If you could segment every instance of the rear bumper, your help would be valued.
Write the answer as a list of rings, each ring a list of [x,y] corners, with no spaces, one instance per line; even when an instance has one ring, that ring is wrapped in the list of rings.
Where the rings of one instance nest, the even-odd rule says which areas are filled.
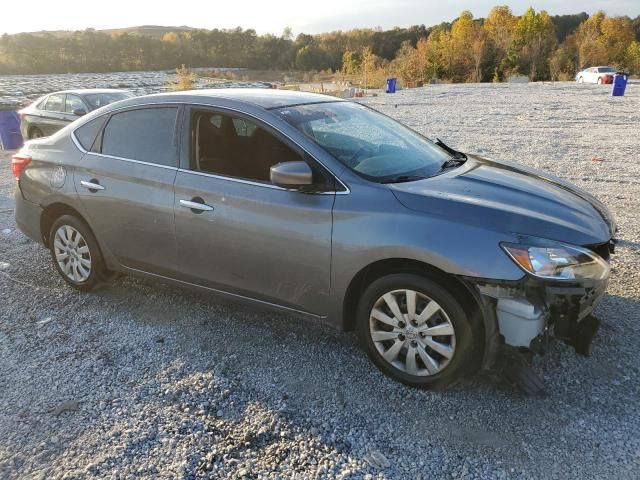
[[[33,240],[39,243],[44,243],[40,226],[41,217],[43,209],[37,204],[31,202],[25,199],[22,194],[19,185],[17,185],[15,191],[15,218],[18,228],[26,235]]]

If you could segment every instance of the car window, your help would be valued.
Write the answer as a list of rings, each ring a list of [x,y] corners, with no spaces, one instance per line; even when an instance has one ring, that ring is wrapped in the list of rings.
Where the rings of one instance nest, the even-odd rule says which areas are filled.
[[[176,166],[175,129],[178,107],[160,107],[132,110],[115,114],[110,119],[103,132],[101,152],[106,155],[169,166]]]
[[[45,110],[55,112],[64,112],[64,100],[65,94],[53,94],[49,96],[45,105]]]
[[[196,170],[221,175],[261,182],[270,182],[270,167],[278,163],[303,160],[302,156],[282,141],[252,121],[243,118],[204,111],[192,114],[192,167]]]
[[[357,174],[376,182],[387,182],[399,177],[430,177],[442,172],[443,165],[451,158],[451,154],[431,141],[392,119],[360,104],[351,102],[327,102],[323,103],[284,107],[273,111],[284,119]]]
[[[91,150],[91,146],[92,147],[97,135],[105,122],[107,117],[106,116],[102,116],[88,122],[80,127],[73,132],[77,140],[84,149],[88,151]]]
[[[100,92],[102,93],[89,94],[83,95],[92,110],[94,110],[103,106],[128,98],[132,97],[133,95],[127,92]]]
[[[235,131],[238,136],[249,137],[253,135],[256,131],[258,127],[254,124],[244,119],[238,118],[234,118],[232,119]]]
[[[86,107],[82,101],[77,95],[67,94],[65,104],[65,111],[68,113],[72,113],[77,110],[81,110],[86,112]]]

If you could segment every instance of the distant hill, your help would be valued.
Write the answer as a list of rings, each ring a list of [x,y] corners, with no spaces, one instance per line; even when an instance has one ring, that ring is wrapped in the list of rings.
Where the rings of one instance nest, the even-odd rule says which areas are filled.
[[[93,29],[89,29],[87,30],[102,32],[110,34],[113,33],[122,34],[126,33],[132,35],[161,39],[166,33],[171,32],[179,33],[192,31],[197,29],[186,26],[168,26],[146,25],[137,26],[122,28],[97,30]],[[48,31],[28,32],[34,35],[41,36],[48,35],[46,34],[61,38],[73,34],[75,31],[56,30],[58,31]]]
[[[179,33],[192,31],[197,29],[186,26],[166,26],[145,25],[141,26],[137,26],[117,29],[110,29],[100,30],[106,33],[124,33],[155,38],[162,38],[166,33],[171,32]]]

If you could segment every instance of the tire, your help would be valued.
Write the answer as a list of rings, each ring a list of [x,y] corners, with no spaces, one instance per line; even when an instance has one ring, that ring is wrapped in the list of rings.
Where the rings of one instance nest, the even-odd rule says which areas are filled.
[[[29,139],[35,139],[44,137],[44,135],[42,131],[37,127],[32,127],[29,131]]]
[[[90,229],[84,221],[72,215],[63,215],[54,222],[49,233],[49,246],[53,262],[58,272],[67,283],[76,289],[82,291],[90,291],[98,287],[104,278],[106,271],[98,243]]]
[[[412,274],[392,274],[372,282],[361,296],[357,311],[357,327],[359,338],[371,361],[386,375],[409,386],[421,388],[444,388],[462,378],[467,371],[474,354],[481,345],[475,345],[482,337],[472,335],[472,325],[460,302],[452,294],[430,278]],[[411,322],[408,291],[415,291],[414,310],[414,322]],[[396,300],[396,304],[406,322],[398,321],[390,306],[393,302],[392,297]],[[419,331],[428,328],[432,335]],[[441,351],[452,357],[447,358]],[[392,361],[385,359],[386,354]],[[439,350],[432,350],[434,345]],[[435,335],[438,331],[443,335]],[[398,331],[403,332],[395,336]]]
[[[604,82],[603,81],[601,77],[600,76],[597,80],[597,84],[600,85]]]
[[[583,82],[584,84],[584,79],[581,75],[581,77],[579,77],[578,82],[582,84]]]

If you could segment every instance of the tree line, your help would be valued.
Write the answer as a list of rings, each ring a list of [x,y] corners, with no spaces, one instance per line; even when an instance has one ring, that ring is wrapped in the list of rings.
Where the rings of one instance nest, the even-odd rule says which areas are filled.
[[[571,79],[580,68],[595,65],[610,65],[640,75],[640,17],[610,17],[604,13],[551,16],[545,11],[537,12],[531,8],[518,17],[506,6],[493,7],[487,18],[476,19],[467,10],[452,22],[430,27],[422,25],[387,30],[377,29],[358,29],[309,35],[302,33],[294,37],[288,28],[280,35],[259,35],[252,29],[222,29],[169,32],[158,38],[119,32],[107,33],[90,29],[62,35],[49,33],[4,35],[0,38],[0,74],[73,73],[172,69],[183,63],[191,67],[240,67],[267,70],[329,71],[365,77],[372,86],[390,75],[399,76],[407,85],[435,79],[457,82],[501,81],[514,74],[528,75],[532,80]]]

